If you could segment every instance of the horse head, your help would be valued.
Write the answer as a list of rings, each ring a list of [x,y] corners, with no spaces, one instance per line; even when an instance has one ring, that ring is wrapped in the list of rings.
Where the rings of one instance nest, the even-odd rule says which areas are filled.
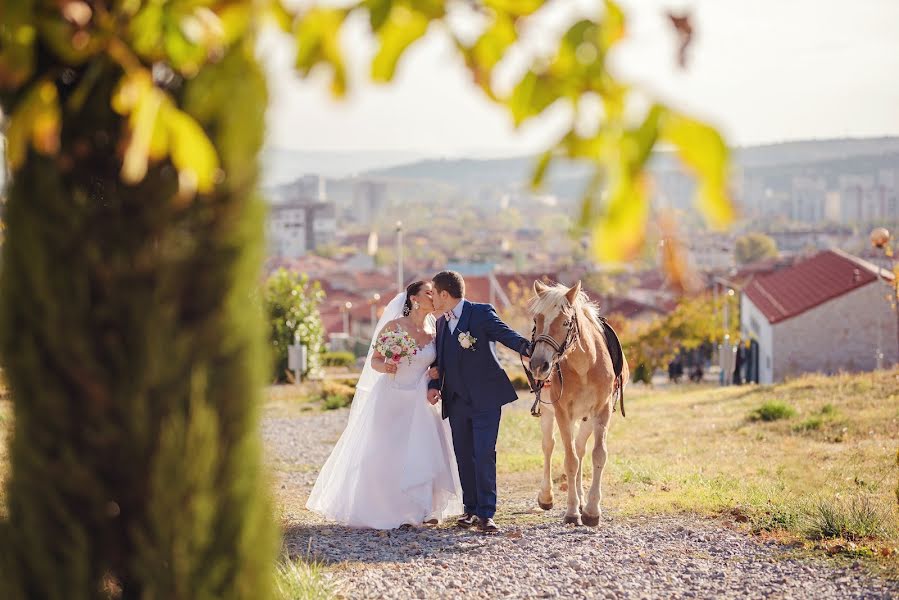
[[[560,284],[550,286],[535,280],[534,285],[535,298],[530,303],[530,313],[534,320],[534,333],[529,366],[536,380],[545,380],[550,378],[553,368],[571,344],[575,342],[578,324],[577,313],[583,300],[580,281],[570,288]]]

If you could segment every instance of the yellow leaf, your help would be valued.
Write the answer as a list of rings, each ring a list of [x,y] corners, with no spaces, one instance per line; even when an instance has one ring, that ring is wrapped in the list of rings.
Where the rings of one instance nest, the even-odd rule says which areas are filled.
[[[215,185],[215,177],[219,164],[217,153],[202,127],[189,115],[173,107],[167,113],[167,126],[170,143],[170,150],[173,163],[183,177],[195,179],[197,191],[201,193],[210,193]]]
[[[130,138],[125,153],[122,169],[122,179],[127,183],[134,184],[140,182],[145,176],[147,171],[153,134],[161,107],[166,99],[163,93],[155,87],[151,86],[142,91],[129,120]]]
[[[296,68],[304,75],[308,74],[313,68],[320,64],[326,64],[330,66],[333,74],[332,91],[336,96],[343,96],[346,90],[346,72],[339,43],[340,29],[347,14],[345,10],[321,8],[314,8],[300,17],[297,21],[295,35],[297,43]]]
[[[678,113],[668,112],[661,128],[661,138],[672,144],[683,162],[698,177],[697,202],[700,210],[707,220],[715,227],[724,227],[734,220],[734,207],[727,191],[729,168],[729,154],[726,145],[718,132],[710,126]]]
[[[645,181],[622,174],[617,177],[610,192],[608,206],[605,213],[594,226],[593,236],[594,248],[598,260],[605,262],[619,262],[632,257],[639,251],[643,244],[647,219],[649,214],[649,205]]]
[[[12,171],[17,170],[26,160],[29,143],[37,151],[46,155],[52,155],[58,152],[60,146],[61,114],[57,89],[52,81],[44,79],[34,84],[10,116],[7,134],[7,160]]]
[[[612,46],[623,38],[625,34],[625,15],[617,3],[611,0],[605,0],[604,4],[605,10],[600,26],[600,47],[605,54]]]
[[[283,4],[280,0],[271,0],[267,6],[268,9],[266,15],[276,23],[279,28],[286,32],[290,32],[292,28],[294,17],[291,13],[286,10]]]
[[[529,15],[537,11],[545,4],[545,0],[485,0],[484,4],[494,10],[516,16],[524,16]]]
[[[491,26],[480,36],[471,50],[472,55],[479,66],[489,71],[499,62],[510,45],[514,44],[517,38],[517,34],[512,20],[504,14],[497,14],[495,19]]]
[[[378,32],[380,47],[372,63],[372,79],[379,82],[386,82],[392,79],[399,61],[404,51],[413,43],[425,34],[429,25],[430,21],[426,16],[403,5],[395,5],[392,9],[387,21]]]

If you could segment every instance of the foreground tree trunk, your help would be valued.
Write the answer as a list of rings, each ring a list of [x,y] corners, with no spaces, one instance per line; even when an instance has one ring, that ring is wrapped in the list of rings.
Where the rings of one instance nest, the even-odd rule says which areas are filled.
[[[254,192],[266,101],[264,80],[248,43],[235,45],[217,64],[203,67],[195,78],[169,85],[178,106],[202,124],[216,148],[222,167],[214,193],[194,197],[179,194],[179,174],[167,160],[151,166],[139,185],[121,182],[123,118],[110,108],[110,96],[123,71],[111,61],[79,69],[51,63],[48,53],[39,55],[36,77],[51,76],[62,101],[88,77],[94,78],[89,97],[77,112],[64,114],[60,150],[54,159],[31,150],[9,186],[0,293],[0,337],[4,370],[13,396],[15,429],[10,450],[12,469],[7,492],[7,521],[0,532],[3,555],[0,597],[54,599],[110,597],[152,599],[270,598],[278,542],[268,484],[262,474],[257,405],[267,369],[260,309],[250,299],[259,274],[263,207]]]

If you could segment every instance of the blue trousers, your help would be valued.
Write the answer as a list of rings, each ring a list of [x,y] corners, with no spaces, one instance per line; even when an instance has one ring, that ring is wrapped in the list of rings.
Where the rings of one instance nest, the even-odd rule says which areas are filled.
[[[475,410],[471,407],[463,407],[456,403],[456,410],[451,411],[449,417],[454,447],[463,494],[463,501],[465,512],[484,518],[492,518],[496,511],[497,494],[496,475],[496,444],[500,423],[501,409],[497,407],[482,411]]]

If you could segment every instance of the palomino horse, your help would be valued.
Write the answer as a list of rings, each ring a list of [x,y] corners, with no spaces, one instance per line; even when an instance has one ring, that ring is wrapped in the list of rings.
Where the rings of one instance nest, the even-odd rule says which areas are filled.
[[[554,445],[553,420],[557,421],[565,456],[564,464],[568,483],[568,501],[564,522],[597,526],[601,515],[601,479],[607,456],[607,432],[617,392],[623,404],[623,391],[629,376],[629,371],[614,334],[599,316],[597,305],[589,301],[579,282],[571,288],[558,284],[550,287],[536,280],[533,287],[537,297],[531,301],[530,310],[535,323],[530,369],[535,379],[543,382],[550,380],[551,410],[548,405],[540,414],[543,439],[544,467],[543,482],[537,499],[541,508],[548,511],[553,505],[551,462]],[[593,473],[589,495],[585,502],[582,480],[582,465],[588,439],[592,433],[595,437],[592,455]],[[620,357],[620,376],[616,375],[614,354]],[[610,338],[618,348],[609,349]],[[580,421],[579,430],[575,434],[575,425]]]

